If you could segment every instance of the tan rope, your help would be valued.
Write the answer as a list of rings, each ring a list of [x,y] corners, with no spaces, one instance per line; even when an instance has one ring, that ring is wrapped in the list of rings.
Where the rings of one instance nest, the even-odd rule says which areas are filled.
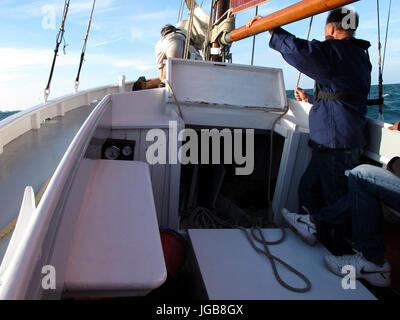
[[[191,0],[190,17],[189,17],[187,33],[186,38],[185,48],[184,55],[183,59],[188,59],[189,57],[190,47],[190,43],[192,32],[194,16],[195,2],[195,0]]]
[[[184,8],[183,1],[185,0],[181,0],[180,3],[179,11],[178,12],[177,22],[178,24],[181,19],[183,12]]]
[[[164,82],[168,85],[169,89],[170,90],[177,105],[179,113],[180,118],[183,120],[184,120],[182,110],[179,102],[171,85],[167,79],[165,79]]]
[[[310,20],[309,28],[308,29],[307,40],[309,40],[310,32],[312,27],[313,19],[313,15]],[[300,81],[302,73],[300,71],[298,78],[296,88],[298,88]]]

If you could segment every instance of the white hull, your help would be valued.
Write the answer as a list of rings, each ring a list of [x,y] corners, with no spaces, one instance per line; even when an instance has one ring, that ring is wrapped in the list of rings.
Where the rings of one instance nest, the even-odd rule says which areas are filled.
[[[274,69],[218,64],[206,62],[194,62],[172,59],[169,63],[168,77],[182,110],[183,119],[179,115],[179,108],[172,94],[166,89],[155,89],[144,91],[123,93],[129,86],[116,86],[82,93],[37,107],[0,122],[1,141],[0,146],[1,157],[7,157],[7,145],[15,142],[17,138],[31,130],[40,130],[43,119],[67,116],[73,108],[89,104],[93,100],[102,100],[85,121],[69,146],[57,167],[38,207],[26,207],[18,222],[0,270],[0,299],[21,299],[62,298],[69,282],[74,283],[74,279],[68,278],[69,258],[81,217],[86,207],[87,186],[96,172],[94,168],[101,154],[101,144],[95,142],[111,138],[136,140],[135,161],[146,162],[146,151],[150,143],[145,140],[148,130],[156,128],[168,132],[170,121],[177,121],[179,129],[190,126],[203,127],[249,128],[268,132],[272,130],[284,139],[279,169],[275,173],[277,180],[272,204],[275,214],[285,207],[291,210],[298,210],[297,187],[311,155],[308,145],[308,115],[311,105],[287,100],[281,70]],[[180,165],[150,165],[150,173],[157,221],[156,226],[176,229],[180,229],[179,197]],[[400,133],[387,130],[388,125],[370,120],[372,140],[365,153],[366,157],[384,164],[392,157],[400,154]],[[58,269],[56,290],[49,292],[41,287],[41,269],[42,265],[51,265]],[[328,295],[326,299],[369,299],[374,297],[359,283],[359,290],[353,295],[342,290]],[[244,299],[243,295],[226,296],[221,293],[209,296],[214,299]],[[1,214],[11,220],[17,213],[13,206]],[[130,288],[128,282],[126,290],[133,295],[140,293],[140,284]],[[311,263],[324,254],[323,249],[306,263]],[[283,224],[280,215],[276,214],[273,218],[278,225]],[[218,90],[212,91],[213,83],[224,83]],[[116,188],[123,188],[128,186],[118,184],[117,176],[113,182]],[[284,250],[290,251],[294,240],[290,239]],[[91,292],[95,295],[105,291],[100,288]],[[269,294],[258,298],[273,299]],[[312,298],[318,298],[318,292],[314,291]],[[288,106],[288,113],[279,119]],[[142,289],[150,289],[145,282]],[[287,295],[287,299],[295,299],[293,295]],[[193,73],[197,75],[196,79],[190,78]],[[276,298],[285,298],[284,293]],[[329,288],[316,286],[321,290]],[[4,188],[1,193],[8,194]],[[118,220],[118,209],[115,213]],[[111,231],[109,237],[114,237]]]

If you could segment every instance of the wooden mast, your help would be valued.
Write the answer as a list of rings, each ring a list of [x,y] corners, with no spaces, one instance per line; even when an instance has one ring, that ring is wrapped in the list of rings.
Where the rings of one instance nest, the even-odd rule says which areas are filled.
[[[229,36],[232,42],[237,41],[274,28],[287,24],[316,15],[353,2],[360,1],[358,0],[303,0],[293,5],[269,15],[253,23],[253,24],[250,28],[242,27],[232,31]]]
[[[228,0],[217,0],[216,6],[216,19],[217,21],[229,10],[230,6],[230,1]],[[222,62],[222,55],[213,55],[212,53],[211,57],[211,61],[220,62]],[[220,45],[218,41],[217,41],[212,44],[212,48],[216,49],[220,48]]]

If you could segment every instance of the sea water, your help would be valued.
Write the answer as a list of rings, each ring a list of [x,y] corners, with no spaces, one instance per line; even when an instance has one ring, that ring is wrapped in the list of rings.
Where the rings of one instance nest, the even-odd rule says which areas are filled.
[[[383,88],[385,102],[383,108],[383,114],[385,122],[389,123],[393,123],[400,120],[400,84],[386,84]],[[368,106],[368,117],[374,119],[378,119],[379,111],[379,106]],[[378,86],[371,86],[370,99],[378,98]],[[12,111],[4,112],[0,111],[0,121],[19,111]],[[287,91],[288,98],[294,98],[294,91]],[[312,89],[306,91],[312,94]]]
[[[400,121],[400,84],[388,84],[383,86],[383,91],[384,101],[383,112],[384,122],[392,124],[397,121]],[[367,117],[374,119],[378,119],[379,115],[379,106],[369,106]],[[378,99],[378,86],[375,85],[371,87],[369,99]],[[288,97],[294,99],[294,92],[295,91],[291,90],[287,92]],[[310,94],[313,94],[313,89],[309,89],[305,91]]]

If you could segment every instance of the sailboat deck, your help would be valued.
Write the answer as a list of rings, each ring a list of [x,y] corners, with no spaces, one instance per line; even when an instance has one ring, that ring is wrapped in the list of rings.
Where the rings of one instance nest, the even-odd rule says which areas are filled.
[[[59,163],[72,140],[92,110],[93,108],[89,106],[83,106],[66,113],[64,117],[57,117],[42,124],[40,130],[31,130],[8,144],[4,148],[4,153],[0,155],[0,201],[1,205],[0,220],[0,230],[7,226],[18,214],[20,207],[25,187],[29,185],[33,187],[36,194],[43,185],[52,175]],[[3,257],[9,240],[9,235],[0,241],[0,261]]]
[[[356,289],[343,290],[342,283],[343,279],[328,271],[325,266],[323,260],[323,256],[330,253],[320,244],[312,247],[304,243],[290,230],[286,230],[286,238],[284,242],[277,245],[270,245],[269,249],[273,255],[278,257],[305,275],[310,281],[312,285],[311,290],[305,293],[292,292],[280,285],[273,272],[271,264],[267,257],[258,253],[253,249],[242,231],[234,229],[214,230],[188,230],[191,242],[206,291],[209,299],[214,300],[314,300],[373,300],[377,299],[360,282],[356,281]],[[277,262],[278,271],[284,281],[290,285],[299,288],[303,288],[305,284],[299,277],[290,272]],[[262,229],[267,241],[274,241],[280,238],[282,232],[278,229]]]

